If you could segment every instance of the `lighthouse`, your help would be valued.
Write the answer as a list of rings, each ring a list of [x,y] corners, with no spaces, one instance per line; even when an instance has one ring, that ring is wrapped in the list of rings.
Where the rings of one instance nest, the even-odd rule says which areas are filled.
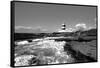
[[[61,26],[61,29],[57,32],[66,32],[66,26],[64,22]]]
[[[62,30],[66,30],[66,26],[65,23],[63,23],[61,29]]]
[[[57,32],[72,32],[75,31],[71,28],[67,28],[66,30],[66,24],[64,22],[61,26],[61,29]]]

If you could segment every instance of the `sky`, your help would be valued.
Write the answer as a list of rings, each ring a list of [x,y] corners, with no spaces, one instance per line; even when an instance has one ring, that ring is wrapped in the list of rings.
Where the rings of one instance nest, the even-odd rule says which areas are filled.
[[[76,29],[76,25],[81,24],[82,24],[81,27],[84,23],[86,28],[86,29],[91,28],[95,28],[96,26],[97,14],[96,16],[97,9],[96,7],[92,7],[80,6],[64,5],[60,5],[48,4],[32,3],[28,3],[16,2],[15,5],[15,32],[18,33],[34,33],[49,32],[56,32],[61,29],[61,24],[65,23],[66,24],[66,28],[67,30],[71,29],[74,30]]]

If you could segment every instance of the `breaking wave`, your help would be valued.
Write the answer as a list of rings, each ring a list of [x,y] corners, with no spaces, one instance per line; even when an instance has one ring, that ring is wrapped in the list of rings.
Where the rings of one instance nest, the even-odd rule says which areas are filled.
[[[70,63],[74,62],[74,58],[71,57],[71,55],[64,51],[64,47],[66,43],[65,41],[61,41],[49,40],[41,39],[43,40],[34,41],[30,43],[24,44],[23,45],[19,44],[19,45],[15,47],[15,66],[21,66],[34,65],[53,64],[69,63]]]

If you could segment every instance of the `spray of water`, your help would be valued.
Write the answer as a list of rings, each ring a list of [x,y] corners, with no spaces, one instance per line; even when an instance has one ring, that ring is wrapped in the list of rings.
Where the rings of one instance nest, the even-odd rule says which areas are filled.
[[[19,54],[23,52],[24,54],[16,57],[15,60],[16,64],[15,62],[15,66],[20,66],[31,65],[46,64],[53,64],[66,63],[70,63],[74,61],[74,59],[70,56],[72,55],[66,54],[68,53],[64,51],[64,47],[66,43],[65,41],[61,41],[49,40],[43,40],[39,41],[35,44],[27,45],[29,44],[21,46],[23,48],[18,51],[17,49],[16,55],[17,54]],[[25,54],[26,51],[28,55],[25,55]],[[31,55],[29,55],[30,52]],[[20,46],[19,47],[20,49]]]

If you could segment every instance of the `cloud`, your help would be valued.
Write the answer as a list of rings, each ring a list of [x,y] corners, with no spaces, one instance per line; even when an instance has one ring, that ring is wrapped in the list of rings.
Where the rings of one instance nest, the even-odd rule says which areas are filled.
[[[88,30],[92,29],[96,29],[96,27],[89,27]]]
[[[82,23],[79,23],[75,25],[76,28],[81,27],[86,28],[86,24]]]
[[[22,29],[34,29],[32,27],[20,26],[15,26],[15,30]]]
[[[15,26],[15,32],[24,33],[38,33],[47,32],[47,29],[45,29],[40,26],[35,27],[25,26]]]
[[[87,27],[85,23],[79,23],[75,25],[76,29],[77,30],[81,30],[82,31],[87,29]]]

